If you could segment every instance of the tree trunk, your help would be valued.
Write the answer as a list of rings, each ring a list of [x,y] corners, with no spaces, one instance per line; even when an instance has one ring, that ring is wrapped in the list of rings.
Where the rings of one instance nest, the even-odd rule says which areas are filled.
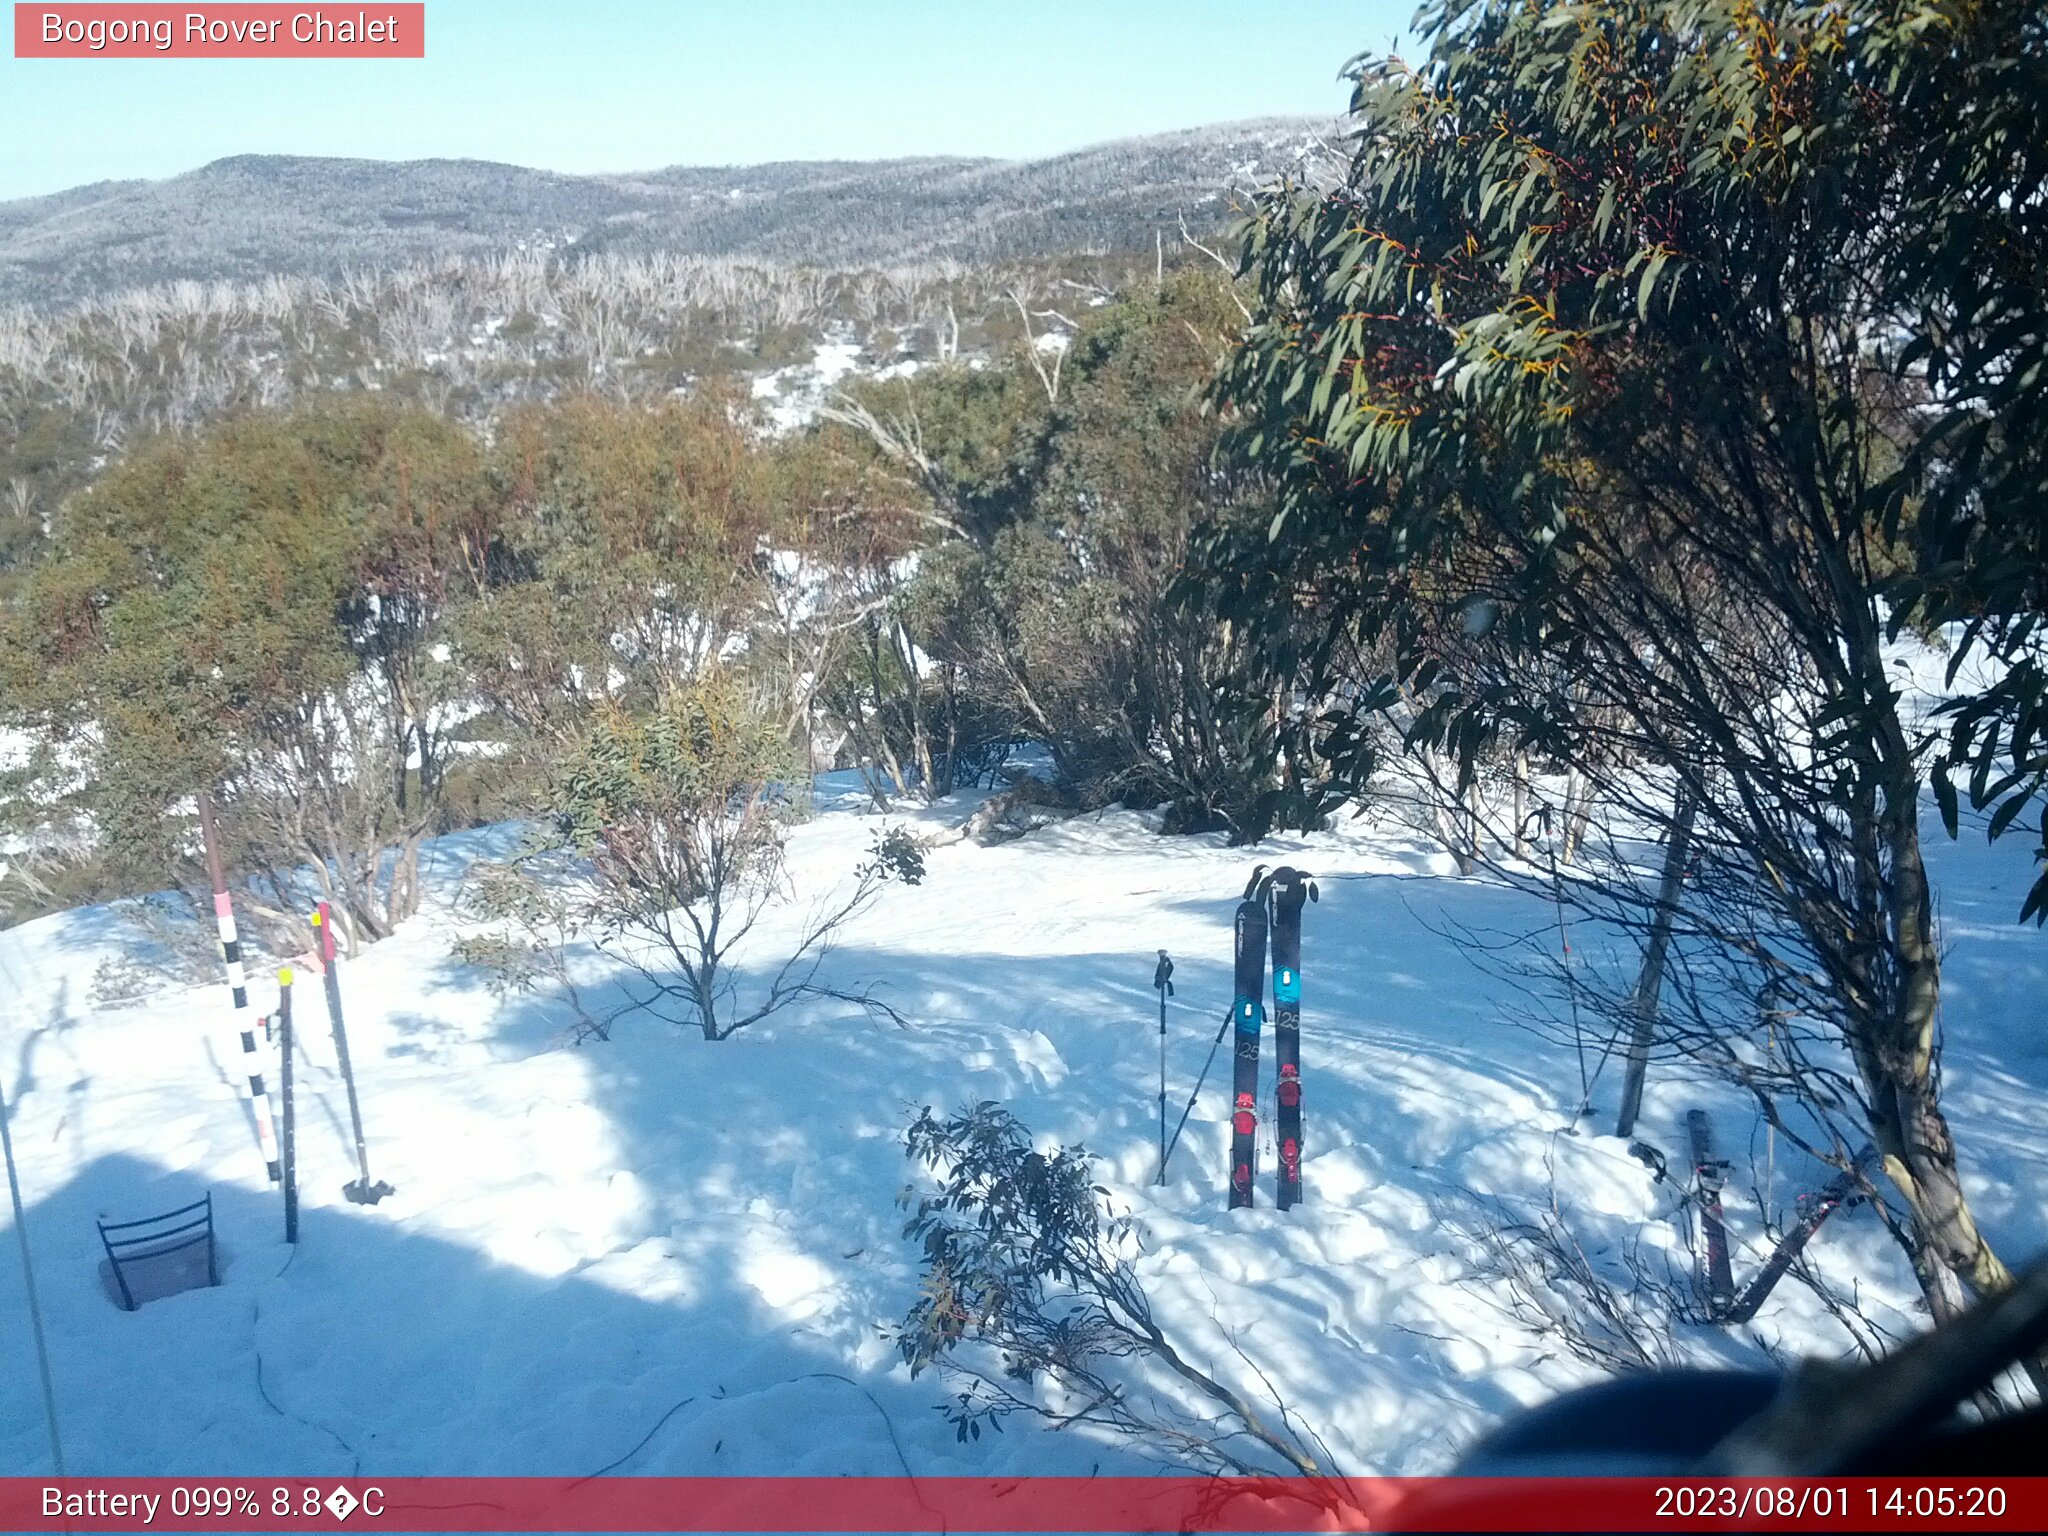
[[[425,828],[418,828],[408,832],[395,854],[392,871],[387,886],[385,908],[387,927],[395,931],[397,925],[417,912],[421,897],[419,878],[420,851],[425,835]]]
[[[1893,942],[1900,974],[1886,1037],[1871,1041],[1862,1053],[1872,1104],[1873,1129],[1888,1174],[1906,1200],[1927,1242],[1970,1292],[1979,1296],[2009,1288],[2013,1277],[1979,1232],[1960,1182],[1952,1138],[1937,1098],[1935,1037],[1939,995],[1939,956],[1932,932],[1931,905],[1917,826],[1917,798],[1895,793],[1887,796],[1884,831],[1890,857]]]
[[[898,796],[907,795],[909,787],[905,773],[889,741],[880,660],[880,639],[878,626],[871,623],[868,627],[869,670],[874,714],[874,740],[882,766],[888,774]]]
[[[1563,842],[1562,861],[1568,865],[1573,863],[1582,849],[1585,837],[1590,823],[1593,789],[1591,782],[1582,780],[1576,802],[1569,808]]]
[[[1516,859],[1527,862],[1532,854],[1527,834],[1528,808],[1528,759],[1526,749],[1514,754],[1512,770],[1513,778],[1512,812],[1514,821],[1513,840],[1513,852]]]
[[[917,668],[917,648],[907,628],[898,621],[895,637],[905,674],[911,721],[913,762],[919,777],[918,788],[922,799],[928,804],[936,798],[934,766],[922,690],[922,680]]]
[[[1425,780],[1423,791],[1428,797],[1433,829],[1438,842],[1452,856],[1459,876],[1471,874],[1472,864],[1464,833],[1465,800],[1459,793],[1447,785],[1442,772],[1442,764],[1434,749],[1425,747],[1422,752]]]
[[[1690,793],[1681,785],[1670,830],[1651,935],[1646,946],[1638,982],[1630,1000],[1632,1035],[1615,1135],[1620,1138],[1630,1137],[1639,1113],[1649,1051],[1654,1038],[1662,978],[1680,890],[1688,858],[1697,804]]]
[[[1582,795],[1588,793],[1584,788],[1584,779],[1576,766],[1568,771],[1558,833],[1558,861],[1567,866],[1573,863],[1577,849],[1575,830],[1578,826],[1579,802]]]
[[[2011,1288],[2013,1276],[1979,1231],[1962,1186],[1953,1139],[1940,1107],[1937,1040],[1941,959],[1933,928],[1932,899],[1919,832],[1920,767],[1897,711],[1875,617],[1866,604],[1845,604],[1844,631],[1851,674],[1874,713],[1867,772],[1877,789],[1877,841],[1887,864],[1878,888],[1894,974],[1877,996],[1882,1005],[1854,1024],[1850,1043],[1869,1101],[1872,1134],[1888,1177],[1908,1204],[1919,1242],[1969,1293],[1980,1297]],[[1950,1298],[1945,1288],[1922,1275],[1922,1287],[1937,1322]],[[2040,1359],[2024,1363],[2037,1388],[2048,1394],[2048,1376]],[[1829,571],[1839,589],[1849,589],[1849,578],[1835,565]]]

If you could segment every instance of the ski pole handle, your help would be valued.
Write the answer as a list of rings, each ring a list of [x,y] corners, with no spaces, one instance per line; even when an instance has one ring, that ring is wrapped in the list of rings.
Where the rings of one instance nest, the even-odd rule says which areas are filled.
[[[1158,959],[1152,984],[1156,990],[1160,990],[1166,996],[1173,996],[1174,990],[1171,980],[1174,968],[1172,960],[1165,948],[1157,951]]]

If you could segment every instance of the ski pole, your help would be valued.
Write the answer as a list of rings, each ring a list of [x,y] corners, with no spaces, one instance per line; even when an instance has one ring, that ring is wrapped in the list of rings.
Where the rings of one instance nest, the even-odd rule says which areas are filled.
[[[5,1084],[0,1082],[0,1158],[4,1163],[21,1260],[29,1330],[34,1343],[54,1472],[60,1480],[67,1475],[63,1453],[45,1327],[28,1238],[19,1173],[9,1127],[10,1117]]]
[[[389,1185],[371,1181],[361,1115],[344,1026],[337,968],[337,947],[333,929],[333,915],[328,903],[321,902],[313,916],[318,942],[318,953],[324,970],[324,989],[337,1055],[347,1094],[360,1172],[360,1181],[344,1186],[343,1195],[353,1203],[373,1204],[393,1191]]]
[[[1167,999],[1175,992],[1171,980],[1173,965],[1166,949],[1159,949],[1153,985],[1159,993],[1159,1137],[1160,1159],[1157,1183],[1164,1186],[1167,1152],[1166,1131]]]
[[[1161,1179],[1163,1184],[1166,1163],[1170,1158],[1171,1152],[1177,1148],[1178,1141],[1212,1065],[1216,1053],[1225,1035],[1233,1024],[1235,1015],[1233,1009],[1225,1012],[1200,1075],[1166,1148],[1162,1158]]]
[[[292,1051],[294,1042],[292,999],[293,970],[287,965],[278,971],[279,997],[277,1024],[281,1055],[280,1082],[281,1108],[281,1146],[286,1242],[296,1244],[298,1225],[298,1195],[296,1181],[295,1128]]]

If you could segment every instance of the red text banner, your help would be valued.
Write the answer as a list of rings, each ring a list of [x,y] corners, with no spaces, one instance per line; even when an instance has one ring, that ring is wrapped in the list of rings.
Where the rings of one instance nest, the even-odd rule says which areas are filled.
[[[808,1478],[96,1478],[0,1479],[0,1531],[499,1531],[1268,1533],[1358,1530],[1557,1532],[1679,1531],[2036,1531],[2048,1529],[2048,1479],[1704,1479]]]
[[[15,3],[14,12],[15,56],[22,58],[424,58],[425,4],[421,3],[317,4],[235,3],[221,4]]]

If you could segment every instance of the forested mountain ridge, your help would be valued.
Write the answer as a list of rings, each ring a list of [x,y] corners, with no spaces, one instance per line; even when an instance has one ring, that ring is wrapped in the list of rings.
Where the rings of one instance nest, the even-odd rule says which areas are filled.
[[[1334,125],[1318,119],[1266,119],[1117,141],[1037,161],[1010,161],[942,156],[872,162],[816,161],[733,167],[674,167],[641,174],[576,176],[476,160],[382,161],[258,155],[236,156],[160,181],[112,181],[0,204],[0,302],[46,307],[109,291],[174,280],[316,275],[457,255],[487,255],[514,248],[759,257],[828,264],[1003,259],[1145,246],[1182,217],[1213,227],[1227,215],[1229,187],[1271,175]]]

